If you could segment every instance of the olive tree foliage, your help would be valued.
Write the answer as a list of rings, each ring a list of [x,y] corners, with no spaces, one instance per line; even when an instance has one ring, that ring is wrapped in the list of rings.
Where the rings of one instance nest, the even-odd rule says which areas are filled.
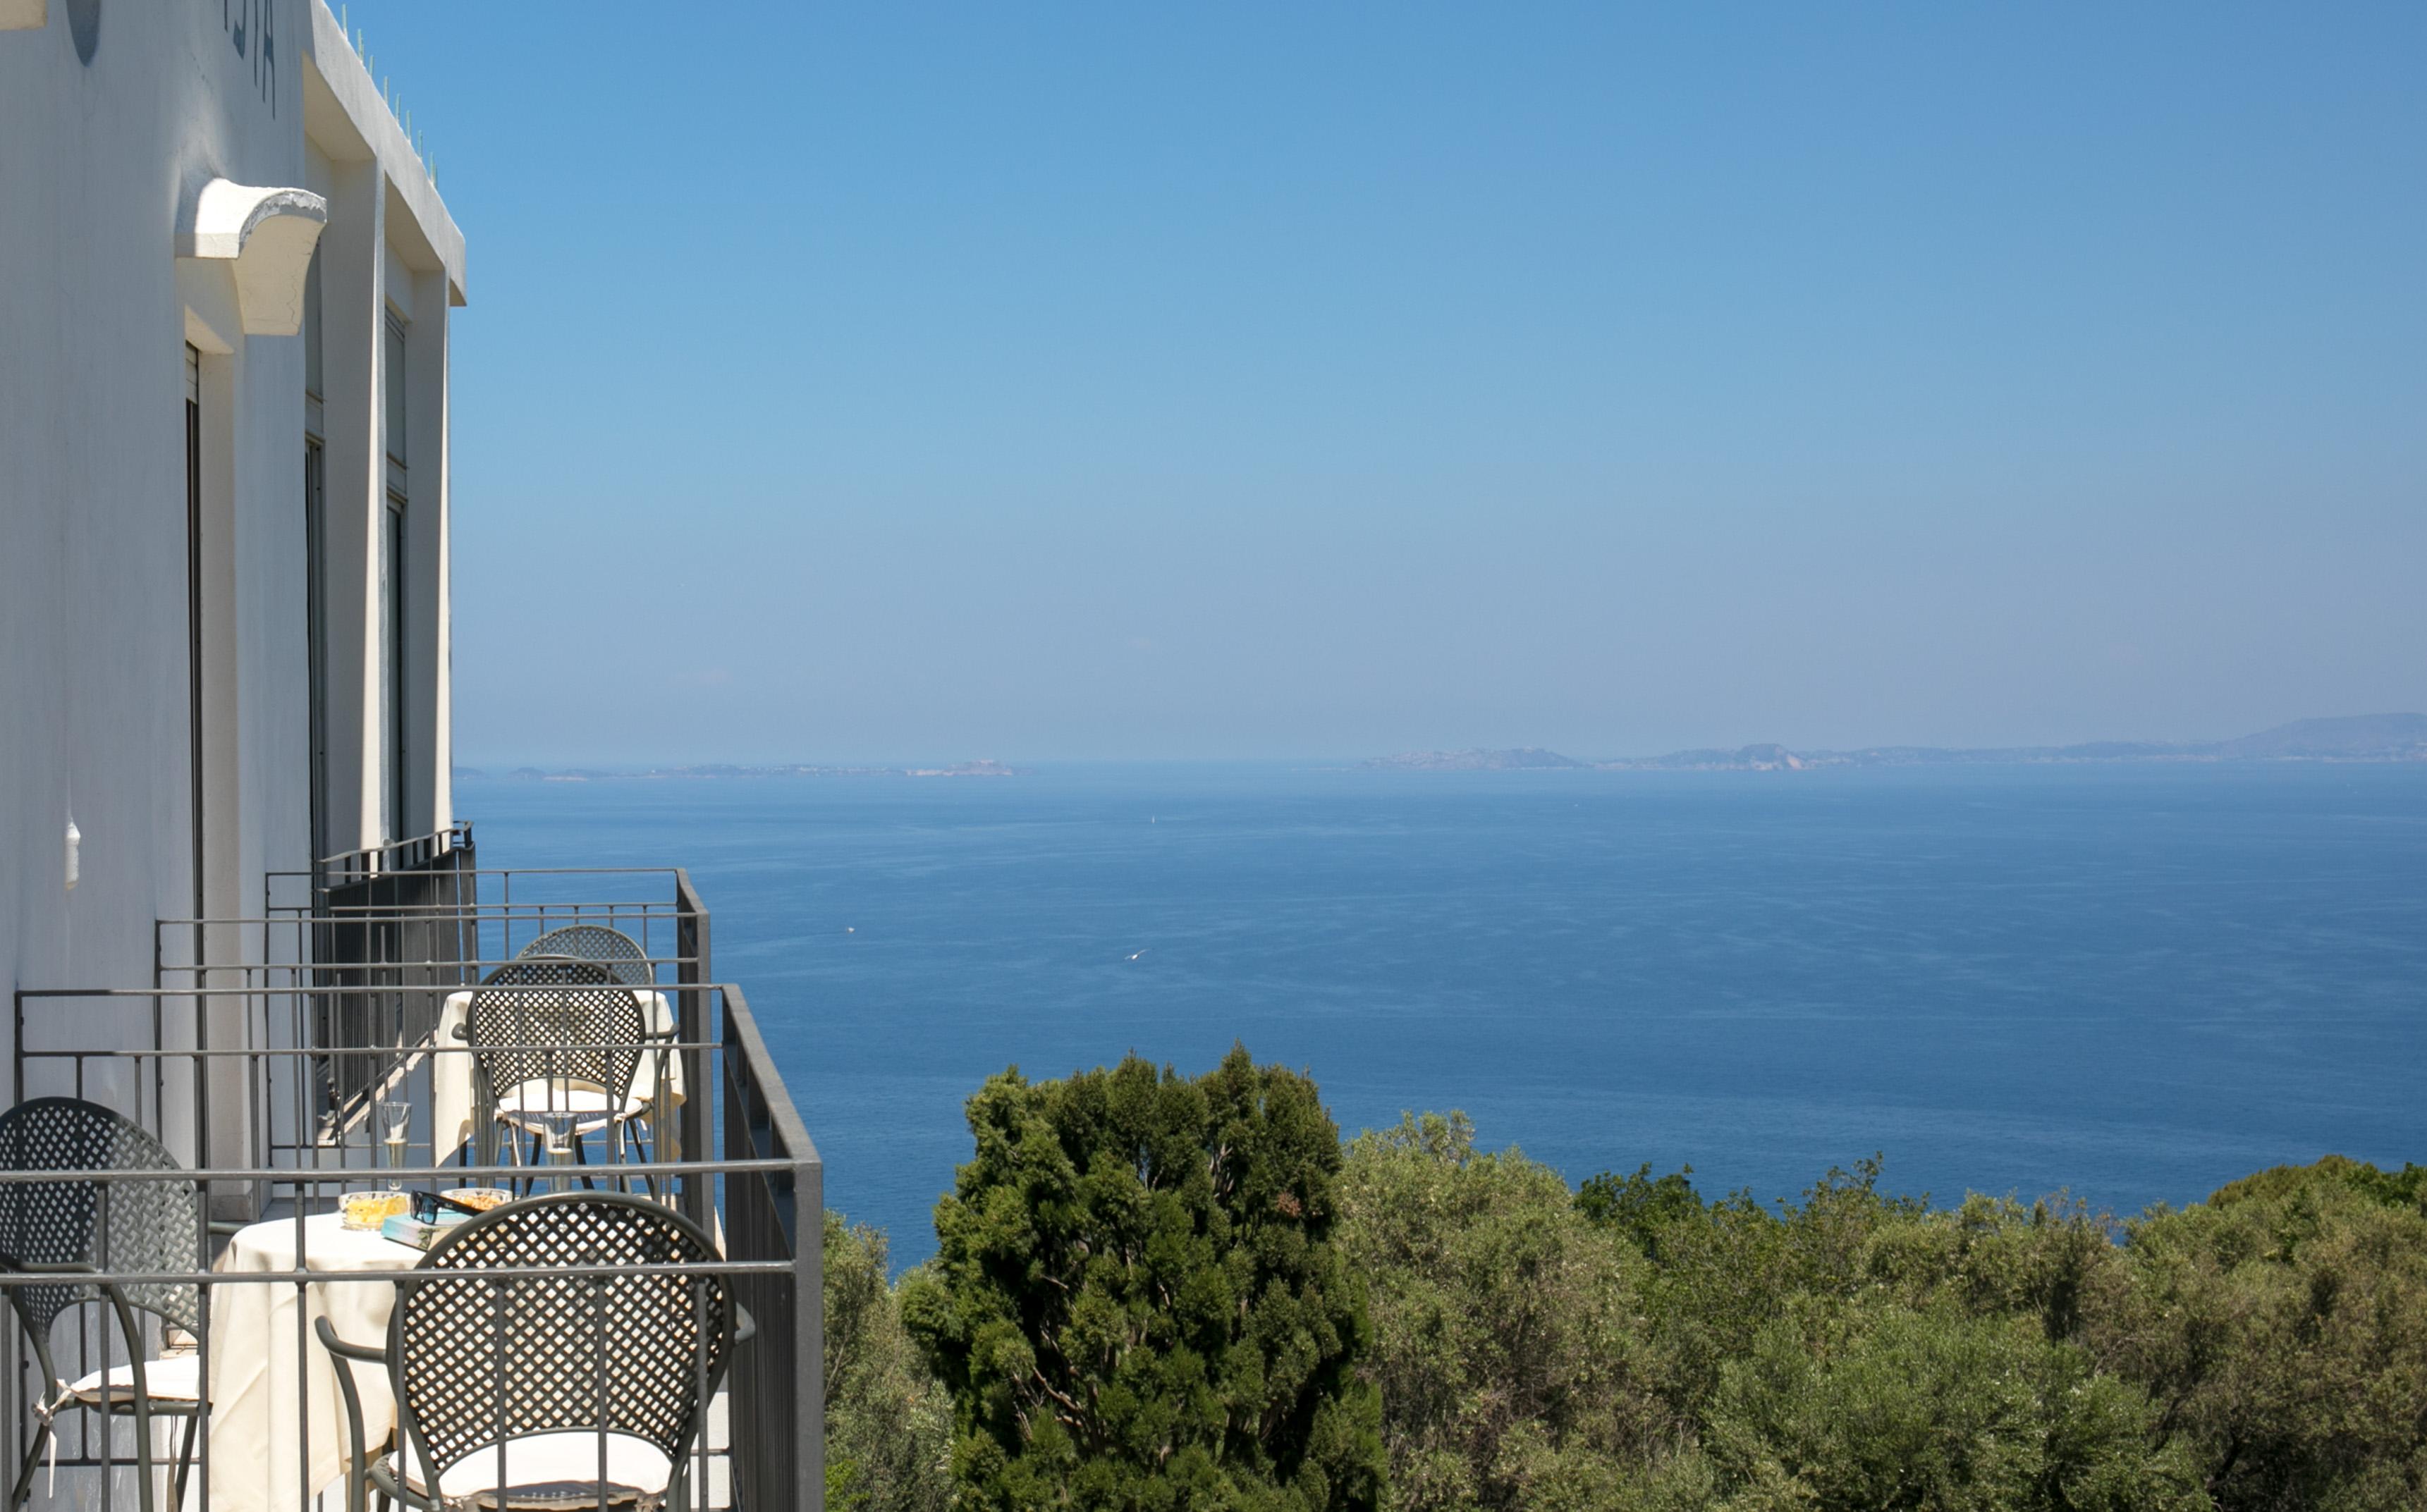
[[[2279,1168],[2233,1184],[2197,1207],[2148,1213],[2126,1227],[2128,1264],[2088,1311],[2081,1333],[2108,1368],[2145,1384],[2158,1406],[2163,1432],[2193,1451],[2218,1507],[2234,1512],[2315,1507],[2322,1512],[2386,1512],[2427,1506],[2427,1215],[2419,1200],[2427,1171],[2412,1165],[2396,1174],[2333,1158],[2307,1168]]]
[[[1547,1512],[2187,1512],[2208,1504],[2186,1455],[2159,1440],[2153,1404],[2139,1386],[2101,1371],[2083,1346],[2058,1336],[2077,1318],[2084,1271],[2114,1254],[2106,1230],[2069,1210],[1976,1201],[1956,1214],[1878,1194],[1876,1163],[1828,1175],[1798,1202],[1773,1211],[1740,1195],[1705,1203],[1684,1175],[1596,1178],[1572,1196],[1557,1176],[1513,1151],[1477,1152],[1471,1125],[1458,1115],[1415,1117],[1354,1144],[1343,1185],[1343,1244],[1370,1279],[1376,1342],[1367,1368],[1382,1390],[1393,1509],[1538,1508]]]
[[[1234,1055],[1194,1081],[1136,1060],[1053,1083],[996,1077],[969,1105],[978,1151],[937,1212],[939,1257],[888,1293],[880,1239],[828,1226],[829,1430],[838,1512],[942,1512],[947,1501],[971,1507],[1365,1509],[1412,1512],[2409,1512],[2427,1506],[2427,1167],[2386,1171],[2339,1159],[2257,1173],[2192,1206],[2116,1223],[2068,1202],[1969,1197],[1950,1208],[1882,1194],[1877,1161],[1829,1173],[1793,1203],[1701,1195],[1687,1172],[1597,1176],[1576,1192],[1516,1150],[1484,1151],[1462,1114],[1411,1116],[1342,1148],[1310,1082]]]
[[[1693,1425],[1674,1462],[1709,1486],[1707,1504],[1742,1512],[1904,1509],[1960,1512],[2184,1512],[2208,1505],[2188,1457],[2158,1434],[2155,1409],[2140,1385],[2107,1372],[2072,1338],[2091,1278],[2119,1260],[2106,1228],[2073,1205],[1970,1199],[1951,1211],[1878,1192],[1879,1163],[1828,1173],[1797,1202],[1767,1210],[1741,1195],[1708,1203],[1663,1200],[1635,1237],[1651,1258],[1641,1306],[1665,1397]]]
[[[969,1508],[1350,1510],[1377,1504],[1383,1470],[1376,1392],[1357,1372],[1369,1342],[1362,1285],[1333,1242],[1342,1146],[1311,1081],[1234,1050],[1210,1074],[1191,1079],[1136,1058],[1059,1081],[1030,1083],[1014,1070],[991,1079],[967,1106],[976,1151],[937,1210],[937,1257],[903,1283],[904,1318],[953,1398],[956,1495]]]
[[[830,1211],[823,1223],[823,1372],[827,1512],[944,1512],[950,1502],[950,1405],[942,1387],[926,1369],[902,1323],[895,1294],[888,1280],[888,1240],[881,1229],[851,1226]]]
[[[1368,1278],[1376,1341],[1364,1369],[1380,1390],[1390,1462],[1389,1505],[1398,1512],[1594,1505],[1673,1434],[1673,1415],[1651,1390],[1642,1367],[1645,1345],[1632,1313],[1641,1260],[1633,1246],[1585,1219],[1559,1174],[1513,1151],[1478,1153],[1471,1122],[1462,1114],[1425,1114],[1360,1137],[1351,1146],[1341,1188],[1341,1244],[1352,1265]]]
[[[1655,1388],[1688,1426],[1649,1478],[1679,1505],[1754,1508],[2217,1509],[2221,1512],[2384,1512],[2427,1504],[2427,1170],[2388,1173],[2332,1158],[2315,1166],[2261,1172],[2185,1211],[2157,1210],[2119,1227],[2071,1204],[1970,1198],[1949,1210],[1879,1195],[1876,1162],[1827,1176],[1799,1203],[1769,1211],[1739,1195],[1707,1203],[1639,1172],[1586,1183],[1578,1207],[1648,1258],[1637,1293]]]
[[[2097,1369],[2079,1347],[2048,1341],[2027,1317],[1979,1317],[1949,1307],[1918,1309],[1891,1304],[1855,1305],[1831,1316],[1816,1332],[1808,1320],[1784,1320],[1760,1329],[1748,1355],[1726,1362],[1701,1424],[1701,1449],[1730,1508],[1905,1508],[1941,1512],[2188,1512],[2209,1505],[2185,1455],[2152,1443],[2155,1413],[2138,1387]]]

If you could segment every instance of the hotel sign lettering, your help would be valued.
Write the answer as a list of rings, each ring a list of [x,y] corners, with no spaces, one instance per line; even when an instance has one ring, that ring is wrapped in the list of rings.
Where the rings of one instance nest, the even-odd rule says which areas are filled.
[[[275,0],[221,0],[224,26],[236,54],[249,65],[255,89],[276,116],[276,93]]]

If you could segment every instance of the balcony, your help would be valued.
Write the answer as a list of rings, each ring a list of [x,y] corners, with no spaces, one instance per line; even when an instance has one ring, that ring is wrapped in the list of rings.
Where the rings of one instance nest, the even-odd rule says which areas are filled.
[[[14,993],[10,1124],[0,1128],[0,1284],[11,1367],[0,1385],[20,1494],[109,1509],[361,1510],[370,1497],[436,1480],[441,1505],[562,1508],[577,1505],[815,1512],[822,1504],[822,1168],[739,986],[713,980],[709,915],[682,870],[481,870],[468,828],[270,878],[253,917],[160,921],[150,984],[26,988]],[[467,1189],[512,1195],[472,1219],[424,1195],[419,1216],[461,1222],[424,1255],[396,1239],[350,1227],[413,1195]],[[562,1033],[571,1001],[602,1004],[612,1024],[587,1041]],[[82,1118],[76,1139],[35,1129]]]

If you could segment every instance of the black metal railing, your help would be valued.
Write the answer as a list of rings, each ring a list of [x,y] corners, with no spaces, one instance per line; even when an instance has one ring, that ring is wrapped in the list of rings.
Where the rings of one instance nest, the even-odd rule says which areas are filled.
[[[432,1032],[448,995],[469,987],[553,932],[574,925],[603,926],[632,937],[641,953],[634,967],[680,1005],[687,1038],[706,1036],[696,997],[680,990],[709,979],[708,913],[681,869],[571,868],[485,870],[473,866],[469,826],[460,826],[448,845],[427,837],[406,848],[335,858],[308,872],[271,873],[265,882],[263,913],[253,918],[160,920],[155,928],[155,987],[189,988],[232,984],[271,991],[285,1018],[270,1031],[272,1044],[313,1043],[350,1053],[325,1055],[280,1098],[281,1128],[304,1131],[303,1144],[326,1144],[337,1130],[366,1118],[376,1089]],[[695,1148],[704,1141],[706,1112],[699,1109],[675,1132]],[[403,868],[433,857],[441,865],[425,872]],[[351,1054],[362,1049],[387,1049],[385,1057]]]
[[[271,873],[269,886],[274,888],[285,878],[305,877],[315,891],[336,892],[387,874],[432,871],[446,865],[448,857],[459,854],[468,857],[474,849],[471,822],[461,821],[423,836],[406,837],[377,846],[343,852],[318,860],[307,872]]]
[[[305,1257],[281,1270],[228,1265],[243,1221],[293,1227],[292,1254],[326,1232],[347,1192],[499,1184],[511,1190],[624,1191],[678,1212],[718,1244],[715,1260],[675,1267],[680,1287],[726,1286],[746,1319],[717,1402],[721,1429],[696,1445],[702,1463],[682,1492],[685,1507],[811,1510],[823,1506],[822,1164],[741,990],[709,972],[709,915],[683,871],[484,871],[472,867],[467,832],[445,848],[447,891],[402,898],[311,885],[267,898],[260,919],[163,921],[155,984],[144,988],[24,989],[14,994],[11,1105],[50,1095],[106,1104],[176,1158],[199,1194],[190,1272],[97,1271],[83,1283],[99,1289],[191,1285],[206,1320],[240,1288],[268,1288],[300,1299],[332,1276]],[[438,1030],[464,1017],[466,993],[541,934],[569,921],[609,922],[646,943],[639,967],[673,1026],[657,1050],[679,1070],[655,1080],[643,1139],[623,1147],[576,1130],[572,1157],[511,1139],[496,1163],[482,1163],[458,1115],[482,1050]],[[21,1457],[42,1425],[50,1384],[33,1380],[36,1351],[10,1311],[1,1404]],[[99,1503],[124,1493],[133,1441],[81,1421],[54,1449],[60,1471],[100,1477]],[[440,960],[327,963],[320,953],[338,920],[366,938],[440,943]],[[62,1354],[62,1370],[127,1362],[164,1336],[122,1337],[97,1318]],[[312,1481],[310,1445],[332,1428],[301,1408],[287,1450],[305,1453],[275,1501],[299,1512],[340,1488]],[[191,1506],[211,1507],[213,1427],[223,1404],[204,1405]],[[306,1380],[321,1349],[297,1304],[293,1332],[273,1344]],[[12,1184],[147,1179],[57,1170],[0,1173],[0,1192]],[[212,1352],[235,1348],[205,1322],[194,1342],[207,1381]],[[221,1472],[225,1512],[268,1512],[239,1489]],[[533,1340],[534,1358],[561,1358],[581,1341]],[[381,865],[344,886],[366,887],[408,873]],[[0,1293],[42,1283],[0,1264]],[[647,1267],[608,1265],[601,1278],[649,1275]]]
[[[769,1060],[757,1028],[748,1013],[723,1015],[724,1150],[745,1160],[724,1178],[728,1254],[738,1260],[792,1262],[793,1274],[788,1284],[772,1272],[755,1272],[737,1279],[737,1290],[760,1322],[757,1335],[741,1347],[730,1418],[735,1441],[758,1445],[755,1454],[733,1460],[738,1497],[743,1506],[822,1506],[824,1482],[823,1445],[823,1168],[783,1087],[759,1076]]]
[[[477,917],[479,872],[471,825],[465,822],[430,835],[323,858],[307,874],[272,874],[265,880],[265,917],[285,912],[309,923],[308,950],[294,952],[312,963],[316,985],[412,987],[467,981],[467,965],[480,955],[479,941],[467,922]],[[383,1033],[393,1043],[408,1043],[426,1036],[435,1025],[411,1012],[425,997],[400,993],[387,1000],[376,995],[335,996],[317,1001],[313,1011],[325,1018],[317,1034],[324,1044],[361,1045]],[[323,1103],[342,1114],[370,1093],[369,1062],[327,1057],[314,1067]],[[211,932],[187,921],[164,921],[155,935],[155,957],[164,967],[175,957],[159,950],[182,939],[202,942],[188,959],[197,962],[226,952],[212,948]],[[301,904],[283,911],[272,906],[282,884],[303,882],[307,897]]]

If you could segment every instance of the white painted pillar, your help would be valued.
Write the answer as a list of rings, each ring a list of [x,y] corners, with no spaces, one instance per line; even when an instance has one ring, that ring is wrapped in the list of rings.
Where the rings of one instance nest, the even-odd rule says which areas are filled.
[[[431,834],[451,822],[450,634],[448,572],[449,489],[448,446],[449,327],[446,273],[432,270],[414,275],[414,318],[408,328],[406,361],[411,456],[408,527],[409,578],[408,751],[409,835]]]
[[[384,459],[382,451],[380,375],[385,303],[385,182],[375,161],[334,163],[327,228],[321,241],[327,658],[328,803],[330,844],[340,851],[376,844],[380,840],[378,535],[384,500]]]

